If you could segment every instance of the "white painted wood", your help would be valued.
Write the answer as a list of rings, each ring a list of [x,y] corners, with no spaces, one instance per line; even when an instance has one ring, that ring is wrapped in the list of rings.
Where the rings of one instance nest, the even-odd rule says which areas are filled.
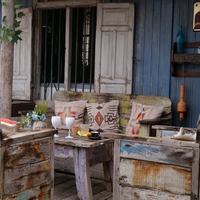
[[[53,9],[51,8],[55,9],[58,8],[75,7],[79,7],[86,6],[84,7],[91,6],[96,6],[97,3],[102,2],[102,0],[72,0],[74,1],[70,0],[60,1],[55,0],[57,1],[53,1],[39,2],[37,4],[37,8],[42,9]]]
[[[95,92],[124,93],[131,94],[132,78],[132,64],[133,44],[134,22],[134,4],[126,3],[107,3],[105,4],[99,3],[97,7],[97,20],[96,39],[95,62]]]
[[[17,12],[22,12],[26,15],[22,17],[21,22],[19,29],[23,31],[21,34],[22,41],[18,41],[18,43],[14,45],[14,54],[13,75],[13,84],[12,99],[25,100],[31,100],[31,71],[32,67],[31,63],[32,49],[32,8],[24,8],[22,9],[18,9]]]
[[[70,51],[71,48],[69,47],[71,46],[70,39],[71,32],[70,25],[70,20],[71,22],[70,15],[71,17],[70,12],[71,9],[68,6],[66,9],[66,26],[65,43],[65,49],[66,47],[65,54],[65,71],[64,86],[65,90],[69,90],[70,88],[70,81],[71,83],[70,77],[71,73],[70,72],[71,69],[70,64],[70,60],[71,56]]]

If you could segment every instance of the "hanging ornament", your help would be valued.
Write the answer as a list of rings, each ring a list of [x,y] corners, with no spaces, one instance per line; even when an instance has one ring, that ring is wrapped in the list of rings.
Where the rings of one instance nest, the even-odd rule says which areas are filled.
[[[184,84],[181,84],[180,93],[180,100],[178,104],[177,105],[177,110],[179,113],[179,118],[180,122],[183,122],[184,116],[185,111],[186,113],[187,107],[187,106],[184,100],[185,87]]]

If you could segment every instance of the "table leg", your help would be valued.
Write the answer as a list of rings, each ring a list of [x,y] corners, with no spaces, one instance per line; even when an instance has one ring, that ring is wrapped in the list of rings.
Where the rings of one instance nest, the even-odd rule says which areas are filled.
[[[92,200],[92,189],[90,176],[90,172],[89,155],[89,149],[85,148],[74,147],[74,165],[76,182],[77,192],[78,197],[82,200]]]
[[[113,190],[112,178],[113,166],[113,162],[111,161],[107,161],[109,162],[105,162],[103,163],[104,177],[106,189],[107,191],[112,192]]]

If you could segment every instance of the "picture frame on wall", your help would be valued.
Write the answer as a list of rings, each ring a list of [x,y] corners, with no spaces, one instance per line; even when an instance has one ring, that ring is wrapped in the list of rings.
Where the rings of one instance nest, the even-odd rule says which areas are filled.
[[[194,5],[194,9],[193,24],[193,30],[196,31],[200,31],[200,2],[195,2]]]

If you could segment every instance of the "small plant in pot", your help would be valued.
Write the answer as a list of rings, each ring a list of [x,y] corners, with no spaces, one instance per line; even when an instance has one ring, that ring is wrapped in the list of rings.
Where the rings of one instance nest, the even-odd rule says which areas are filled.
[[[29,128],[33,127],[33,130],[40,130],[42,128],[46,128],[47,126],[46,122],[44,121],[46,120],[47,106],[45,102],[46,101],[42,101],[42,103],[43,104],[39,105],[36,104],[33,111],[31,111],[26,114],[26,118],[22,123],[22,127],[24,128],[25,126]]]

